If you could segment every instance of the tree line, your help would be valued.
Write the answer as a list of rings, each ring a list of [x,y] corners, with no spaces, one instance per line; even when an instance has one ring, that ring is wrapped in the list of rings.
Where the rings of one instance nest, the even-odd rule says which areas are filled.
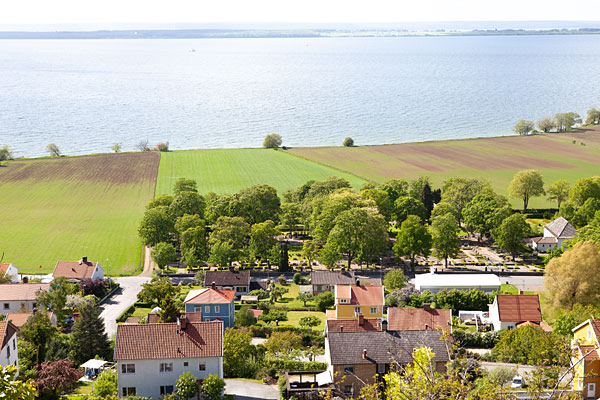
[[[535,122],[530,120],[519,120],[513,128],[514,132],[520,135],[527,135],[535,132],[536,126],[538,131],[546,133],[553,132],[565,132],[578,125],[583,123],[582,117],[578,113],[572,112],[567,112],[565,113],[558,113],[553,116],[555,117],[544,117]],[[600,123],[600,109],[592,108],[587,111],[587,116],[585,122],[586,125],[596,125]]]

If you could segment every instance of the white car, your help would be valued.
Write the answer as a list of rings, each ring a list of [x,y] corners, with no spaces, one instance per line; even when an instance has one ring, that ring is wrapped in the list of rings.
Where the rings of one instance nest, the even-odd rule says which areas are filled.
[[[511,384],[511,388],[515,389],[527,387],[521,376],[517,375],[513,377]]]

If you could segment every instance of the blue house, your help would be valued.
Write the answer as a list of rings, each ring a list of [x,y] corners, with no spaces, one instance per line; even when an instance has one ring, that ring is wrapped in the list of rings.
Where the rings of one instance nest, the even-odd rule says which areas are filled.
[[[209,288],[190,291],[184,300],[185,312],[202,312],[202,321],[211,321],[217,319],[223,321],[225,328],[233,327],[234,323],[234,312],[235,308],[234,304],[235,294],[234,290],[217,289],[214,284]]]

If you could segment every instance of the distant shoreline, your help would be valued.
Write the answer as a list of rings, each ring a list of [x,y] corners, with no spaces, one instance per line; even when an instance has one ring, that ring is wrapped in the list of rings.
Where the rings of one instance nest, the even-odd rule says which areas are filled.
[[[535,30],[523,29],[497,29],[449,30],[445,29],[435,30],[412,31],[399,29],[395,30],[378,29],[344,30],[331,29],[315,30],[308,29],[288,30],[254,30],[196,29],[158,30],[118,30],[33,32],[27,31],[0,31],[0,40],[19,39],[33,39],[37,40],[48,39],[52,40],[61,39],[192,39],[241,38],[316,38],[349,37],[426,37],[453,36],[505,36],[576,35],[595,35],[600,34],[600,27],[596,28],[562,29],[539,29]]]

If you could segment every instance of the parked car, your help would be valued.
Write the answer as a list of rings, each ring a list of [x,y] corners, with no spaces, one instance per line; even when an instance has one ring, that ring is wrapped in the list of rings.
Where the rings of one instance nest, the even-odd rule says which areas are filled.
[[[526,385],[522,377],[518,375],[515,375],[512,380],[511,384],[511,388],[516,389],[521,388],[525,388],[526,386]]]

